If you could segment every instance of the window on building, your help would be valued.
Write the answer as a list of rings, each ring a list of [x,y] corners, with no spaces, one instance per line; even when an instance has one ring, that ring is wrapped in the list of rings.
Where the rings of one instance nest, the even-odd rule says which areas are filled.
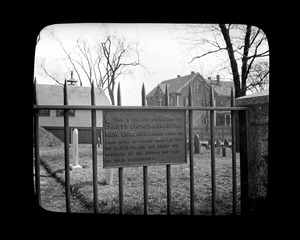
[[[170,106],[174,106],[174,99],[172,95],[170,98]]]
[[[207,126],[208,122],[208,120],[207,116],[204,116],[203,121],[203,125],[206,126]]]
[[[39,116],[50,116],[50,110],[48,109],[43,109],[39,110]]]
[[[64,115],[64,110],[59,109],[57,110],[56,111],[56,116],[59,117],[63,117]],[[73,109],[69,110],[69,117],[75,117],[75,110],[71,110]]]
[[[229,115],[225,115],[225,123],[226,125],[224,126],[231,126],[231,115],[227,114]]]
[[[225,115],[221,114],[223,115],[219,114],[217,114],[216,117],[216,126],[225,126]]]

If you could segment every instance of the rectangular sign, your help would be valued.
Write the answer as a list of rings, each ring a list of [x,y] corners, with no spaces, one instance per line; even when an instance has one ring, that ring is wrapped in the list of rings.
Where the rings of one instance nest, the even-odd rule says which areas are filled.
[[[161,110],[157,111],[151,110],[103,110],[103,168],[143,166],[150,165],[187,163],[186,140],[186,111],[170,110]]]

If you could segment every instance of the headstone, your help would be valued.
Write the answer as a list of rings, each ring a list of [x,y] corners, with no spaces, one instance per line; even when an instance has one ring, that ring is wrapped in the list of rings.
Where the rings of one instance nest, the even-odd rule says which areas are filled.
[[[79,130],[75,129],[73,131],[72,143],[73,153],[72,164],[70,164],[70,168],[73,170],[75,169],[79,169],[83,168],[79,165],[78,161],[79,163],[78,154],[78,131]]]
[[[198,134],[195,134],[194,137],[194,153],[195,153],[199,154],[200,152],[200,139]]]
[[[113,169],[105,169],[105,183],[109,185],[112,185],[113,183]]]
[[[217,139],[216,146],[218,148],[222,147],[221,146],[221,142],[218,140]]]
[[[225,157],[226,157],[226,147],[224,145],[222,148],[222,156]]]
[[[226,138],[224,141],[224,146],[227,148],[229,148],[229,142]]]

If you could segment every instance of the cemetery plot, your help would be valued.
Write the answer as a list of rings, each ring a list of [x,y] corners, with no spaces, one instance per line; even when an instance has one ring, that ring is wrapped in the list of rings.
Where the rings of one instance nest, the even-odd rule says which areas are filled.
[[[146,110],[107,110],[103,112],[103,137],[104,141],[103,152],[103,168],[142,166],[148,165],[171,164],[187,163],[186,142],[186,118],[185,111],[171,110],[158,111]]]

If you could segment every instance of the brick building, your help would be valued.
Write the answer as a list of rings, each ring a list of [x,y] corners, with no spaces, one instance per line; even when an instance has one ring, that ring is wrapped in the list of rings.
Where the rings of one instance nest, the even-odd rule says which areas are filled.
[[[166,85],[168,86],[169,92],[170,106],[188,106],[188,94],[189,84],[192,88],[192,96],[193,106],[209,106],[209,98],[210,86],[213,85],[215,106],[225,107],[226,106],[230,106],[230,101],[231,87],[233,87],[233,81],[221,81],[220,75],[217,75],[215,79],[210,78],[206,79],[200,74],[193,71],[189,75],[181,76],[179,75],[175,78],[163,81],[159,84],[147,94],[146,98],[148,106],[165,106],[165,93]],[[216,134],[218,139],[224,139],[230,132],[231,119],[230,112],[226,111],[217,111],[215,115]],[[201,138],[206,140],[209,135],[209,112],[205,111],[194,111],[194,121],[193,123]]]

